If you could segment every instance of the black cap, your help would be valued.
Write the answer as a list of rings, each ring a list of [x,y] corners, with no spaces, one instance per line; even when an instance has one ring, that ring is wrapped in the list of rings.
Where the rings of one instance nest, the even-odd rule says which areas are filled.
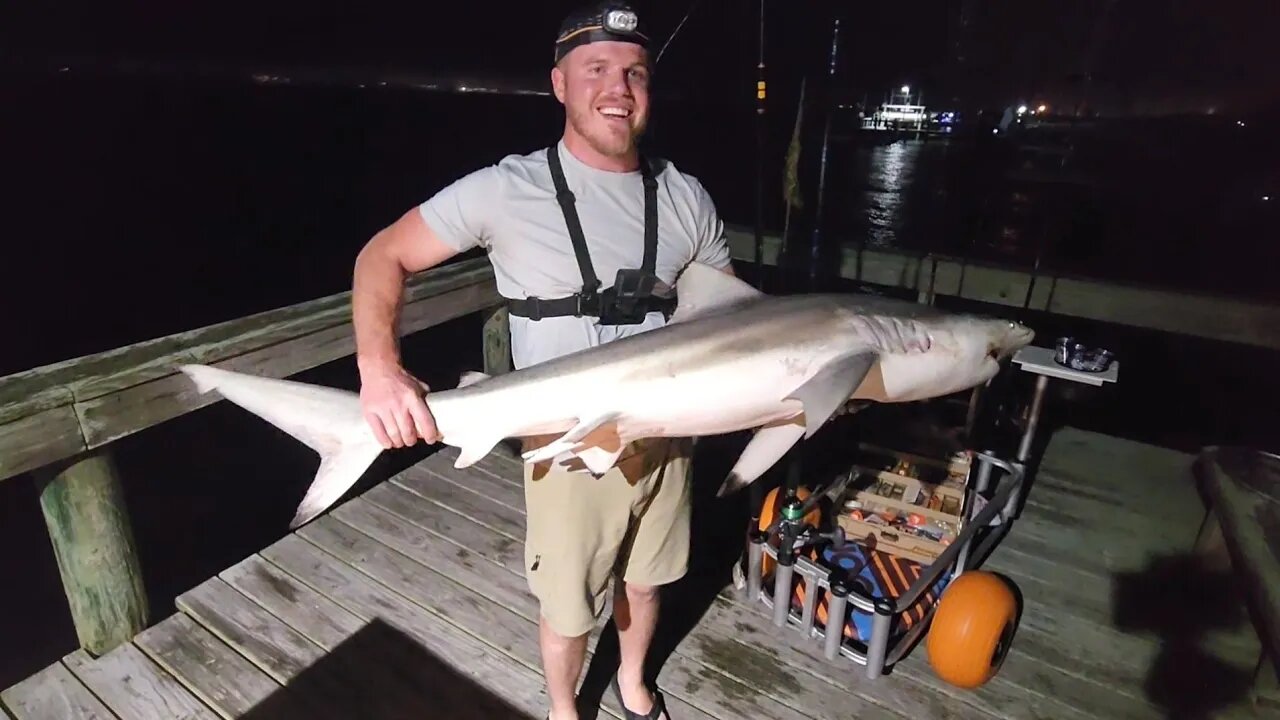
[[[635,43],[647,48],[649,41],[647,30],[641,22],[637,13],[629,4],[615,0],[605,0],[578,9],[566,17],[561,25],[555,45],[554,61],[558,63],[566,54],[576,47],[593,42],[604,41],[618,41]]]

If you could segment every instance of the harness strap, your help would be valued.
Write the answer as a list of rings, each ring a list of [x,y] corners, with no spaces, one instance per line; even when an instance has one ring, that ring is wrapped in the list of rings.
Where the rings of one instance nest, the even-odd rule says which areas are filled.
[[[597,293],[600,283],[593,269],[585,238],[575,206],[575,196],[568,187],[559,156],[557,144],[553,144],[547,151],[549,167],[556,191],[556,198],[562,210],[583,281],[582,295],[592,296]]]
[[[574,295],[551,299],[535,298],[507,299],[508,310],[513,314],[536,320],[541,318],[565,315],[584,316],[597,316],[601,314],[602,299],[599,290],[601,283],[594,271],[585,237],[575,205],[576,198],[568,186],[558,151],[558,144],[554,144],[547,149],[548,164],[556,192],[556,199],[562,210],[583,281],[583,289]],[[640,167],[644,189],[644,241],[641,271],[649,276],[655,274],[658,237],[657,182],[647,158],[640,157]],[[669,315],[674,310],[675,298],[648,297],[642,301],[647,309],[664,312]]]

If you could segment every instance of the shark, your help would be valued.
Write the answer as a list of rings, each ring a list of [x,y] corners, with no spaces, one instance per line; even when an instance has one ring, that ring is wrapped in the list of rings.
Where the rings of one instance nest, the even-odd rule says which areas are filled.
[[[1011,319],[945,311],[926,304],[862,293],[765,294],[732,274],[695,262],[686,266],[675,282],[677,308],[664,326],[502,374],[465,373],[454,388],[426,393],[425,399],[445,445],[458,448],[455,467],[471,466],[507,438],[552,437],[550,441],[522,453],[523,461],[570,463],[598,476],[612,469],[630,443],[645,439],[707,436],[750,430],[752,435],[720,487],[719,494],[733,493],[759,478],[803,438],[811,437],[846,405],[856,402],[905,403],[941,397],[986,383],[997,374],[1004,360],[1034,339],[1033,330]],[[320,455],[319,467],[289,527],[306,524],[341,498],[384,450],[367,422],[357,392],[280,378],[263,377],[199,364],[180,365],[200,393],[215,392],[309,446]]]

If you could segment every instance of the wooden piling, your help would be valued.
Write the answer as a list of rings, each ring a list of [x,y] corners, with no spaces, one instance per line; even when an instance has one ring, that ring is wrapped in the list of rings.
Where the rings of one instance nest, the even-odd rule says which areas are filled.
[[[486,318],[483,329],[484,372],[491,375],[503,374],[512,370],[508,309],[504,306],[498,306],[490,312]]]
[[[149,610],[142,575],[120,481],[110,454],[104,450],[97,450],[48,467],[36,473],[40,502],[80,645],[89,654],[98,656],[130,640],[147,626]]]

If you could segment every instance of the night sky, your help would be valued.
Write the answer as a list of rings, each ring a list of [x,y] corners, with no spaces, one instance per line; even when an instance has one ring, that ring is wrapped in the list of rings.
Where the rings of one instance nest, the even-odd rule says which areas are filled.
[[[1280,87],[1280,65],[1272,42],[1280,32],[1280,4],[1272,0],[1076,0],[1060,3],[963,0],[917,0],[905,3],[807,2],[803,0],[766,0],[767,63],[773,83],[792,83],[797,72],[824,73],[834,17],[841,17],[840,82],[847,93],[879,101],[884,90],[906,82],[922,89],[933,102],[996,106],[1023,100],[1051,101],[1078,91],[1091,72],[1094,104],[1104,111],[1193,110],[1222,105],[1244,112],[1275,104]],[[149,1],[109,3],[85,2],[7,3],[0,27],[0,52],[25,64],[91,56],[96,63],[124,58],[174,64],[301,66],[375,72],[465,72],[527,77],[531,83],[544,83],[552,39],[562,14],[577,2],[403,2],[380,0],[351,3],[209,1],[174,3]],[[637,3],[661,42],[692,7],[691,17],[663,62],[688,87],[722,89],[749,104],[755,69],[759,0],[641,0]]]

